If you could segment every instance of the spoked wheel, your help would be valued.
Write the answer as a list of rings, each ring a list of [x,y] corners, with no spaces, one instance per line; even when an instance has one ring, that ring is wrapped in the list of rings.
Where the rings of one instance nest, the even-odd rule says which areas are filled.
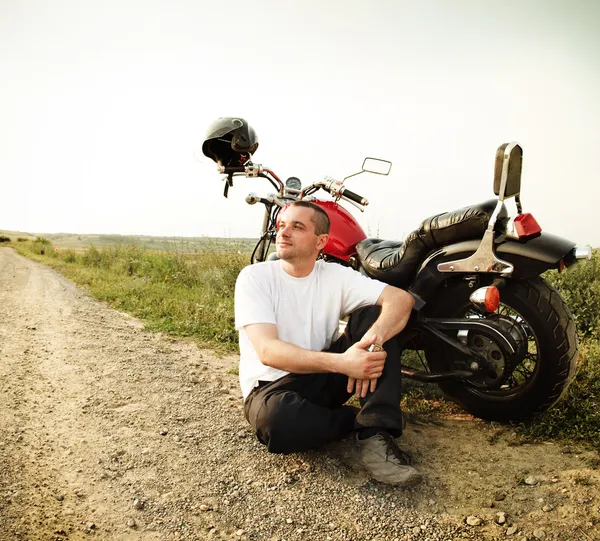
[[[503,421],[522,420],[545,411],[557,401],[568,386],[575,373],[577,354],[577,336],[571,313],[557,291],[543,279],[509,280],[501,292],[501,303],[496,313],[484,314],[475,309],[468,299],[472,291],[466,282],[447,285],[434,300],[429,317],[484,318],[493,321],[510,342],[511,347],[489,335],[475,331],[459,331],[453,336],[487,359],[487,368],[469,380],[440,383],[440,388],[451,398],[473,415],[488,420]],[[452,347],[435,340],[429,340],[425,347],[425,354],[432,371],[441,371],[470,368],[475,359],[468,359]]]

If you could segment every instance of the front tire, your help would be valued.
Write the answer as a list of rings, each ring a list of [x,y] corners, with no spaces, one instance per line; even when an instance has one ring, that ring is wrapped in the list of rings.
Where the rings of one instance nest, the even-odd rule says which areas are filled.
[[[476,380],[440,383],[440,387],[446,395],[459,404],[469,413],[486,420],[503,422],[525,420],[545,411],[558,401],[575,375],[577,356],[577,334],[571,313],[557,291],[542,278],[537,277],[529,280],[509,280],[501,290],[501,305],[496,313],[484,315],[476,311],[468,298],[473,291],[465,281],[448,283],[434,300],[429,317],[484,317],[499,320],[506,326],[513,325],[512,335],[521,338],[520,356],[512,361],[506,372],[511,375],[499,386],[489,389]],[[432,371],[454,370],[457,356],[454,349],[438,341],[432,341],[425,345],[425,354]]]

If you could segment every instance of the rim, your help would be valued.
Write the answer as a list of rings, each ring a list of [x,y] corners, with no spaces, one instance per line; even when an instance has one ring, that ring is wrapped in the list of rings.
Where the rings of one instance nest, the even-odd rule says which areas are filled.
[[[518,344],[519,348],[524,348],[524,353],[508,377],[498,389],[483,389],[476,383],[466,386],[471,393],[486,397],[507,398],[520,393],[530,386],[537,374],[540,364],[539,341],[525,317],[513,307],[505,303],[501,303],[496,312],[492,314],[484,315],[477,311],[470,305],[466,306],[462,316],[498,321],[502,321],[504,325],[510,324],[506,331],[511,334]],[[523,336],[527,343],[523,343]]]

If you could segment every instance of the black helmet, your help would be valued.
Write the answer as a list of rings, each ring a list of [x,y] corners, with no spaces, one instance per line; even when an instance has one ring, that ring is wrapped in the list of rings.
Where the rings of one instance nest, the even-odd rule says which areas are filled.
[[[242,165],[249,160],[258,147],[258,139],[254,131],[243,118],[237,118],[224,117],[218,119],[212,123],[208,129],[202,148],[203,154],[223,166],[233,166]]]

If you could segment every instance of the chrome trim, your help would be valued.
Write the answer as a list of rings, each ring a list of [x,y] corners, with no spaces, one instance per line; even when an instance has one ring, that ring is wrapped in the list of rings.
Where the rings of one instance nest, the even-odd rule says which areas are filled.
[[[493,249],[494,237],[494,233],[493,229],[488,228],[476,252],[467,258],[438,264],[437,268],[439,272],[464,272],[491,273],[497,273],[508,277],[514,270],[514,266],[508,262],[500,259],[496,256]]]
[[[499,199],[490,219],[488,225],[488,230],[493,230],[498,216],[500,213],[504,205],[502,201],[500,200]]]
[[[438,264],[437,268],[439,272],[472,272],[497,273],[507,276],[513,273],[514,267],[512,264],[500,259],[495,255],[494,248],[494,228],[499,214],[504,206],[503,200],[499,199],[490,219],[482,240],[476,252],[467,258]]]
[[[514,217],[508,220],[506,226],[504,233],[505,233],[507,237],[518,240],[519,238],[514,225]]]
[[[591,260],[592,256],[592,249],[590,245],[587,245],[582,247],[580,246],[576,246],[573,250],[574,257],[578,260],[583,259]]]
[[[486,298],[487,292],[490,288],[495,286],[484,286],[479,288],[470,295],[469,298],[470,301],[475,307],[483,312],[488,312],[488,311],[485,305]]]
[[[283,197],[286,198],[293,200],[297,200],[303,191],[299,190],[285,188],[283,192]]]
[[[392,162],[388,160],[381,159],[372,157],[366,157],[363,161],[362,167],[362,171],[371,173],[385,176],[389,175],[390,172],[392,167]],[[387,164],[390,164],[386,173],[382,173],[368,169],[365,169],[365,164],[368,160],[372,160]]]
[[[465,346],[467,346],[468,342],[468,330],[459,330],[457,333],[457,339]]]
[[[485,302],[488,286],[485,286],[478,289],[472,293],[469,297],[470,302],[478,308],[483,309],[485,308]]]
[[[258,177],[261,172],[262,174],[262,165],[258,164],[249,164],[251,165],[246,165],[245,170],[246,168],[245,174],[247,178],[253,178]]]
[[[253,205],[260,201],[260,198],[256,193],[252,192],[246,196],[245,200],[247,204]]]
[[[266,196],[266,200],[270,203],[274,204],[282,208],[283,208],[288,205],[290,201],[282,200],[278,195],[274,194],[271,193]]]

